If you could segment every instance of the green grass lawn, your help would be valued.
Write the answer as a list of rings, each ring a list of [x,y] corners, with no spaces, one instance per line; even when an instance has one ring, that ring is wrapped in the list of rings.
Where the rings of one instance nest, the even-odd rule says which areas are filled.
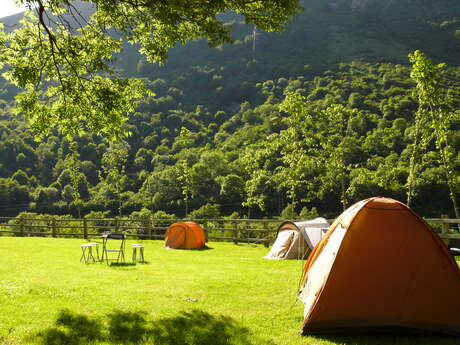
[[[208,243],[211,249],[198,251],[166,250],[162,241],[144,241],[147,264],[127,265],[85,264],[79,262],[82,239],[25,238],[0,237],[0,344],[64,344],[68,345],[87,344],[221,345],[228,344],[255,345],[346,344],[460,344],[460,339],[440,336],[427,337],[359,335],[350,336],[304,337],[297,334],[302,321],[302,304],[296,301],[296,290],[301,273],[302,261],[273,261],[263,260],[267,248],[227,243]],[[128,242],[128,263],[131,255],[130,241]]]

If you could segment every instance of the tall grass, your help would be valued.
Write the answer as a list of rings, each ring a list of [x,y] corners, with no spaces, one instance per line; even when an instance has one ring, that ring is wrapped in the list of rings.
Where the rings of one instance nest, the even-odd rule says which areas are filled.
[[[0,344],[35,344],[42,345],[67,344],[71,345],[96,344],[231,345],[372,344],[460,344],[460,340],[448,337],[370,336],[302,337],[297,334],[302,321],[302,305],[296,301],[296,290],[302,266],[301,261],[269,261],[262,259],[267,250],[260,246],[235,245],[228,243],[209,243],[210,249],[194,251],[164,249],[162,241],[144,241],[147,264],[108,265],[98,263],[80,264],[80,245],[84,242],[78,239],[1,237],[0,242]],[[130,262],[131,247],[128,240],[127,262]]]

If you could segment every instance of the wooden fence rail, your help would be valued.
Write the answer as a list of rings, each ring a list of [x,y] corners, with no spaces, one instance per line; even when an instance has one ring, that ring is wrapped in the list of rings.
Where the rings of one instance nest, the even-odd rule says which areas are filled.
[[[98,237],[104,232],[108,231],[117,232],[125,232],[129,238],[144,239],[164,239],[165,232],[169,225],[178,221],[185,221],[181,219],[120,219],[116,218],[96,219],[78,219],[54,217],[50,218],[43,217],[35,218],[22,218],[0,217],[0,236],[78,237],[86,239]],[[190,220],[201,224],[205,230],[208,240],[219,241],[228,241],[236,243],[259,243],[268,247],[275,239],[277,227],[284,221],[279,219],[196,219]],[[441,237],[446,240],[450,238],[460,238],[460,234],[458,226],[460,219],[435,218],[437,219],[425,219]]]

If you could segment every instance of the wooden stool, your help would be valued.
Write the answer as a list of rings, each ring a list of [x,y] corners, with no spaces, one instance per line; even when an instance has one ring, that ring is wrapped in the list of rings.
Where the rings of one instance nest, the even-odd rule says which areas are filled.
[[[133,251],[132,252],[132,261],[134,262],[138,261],[139,262],[145,263],[144,256],[144,245],[138,244],[132,244]],[[137,249],[139,249],[139,260],[137,260]]]

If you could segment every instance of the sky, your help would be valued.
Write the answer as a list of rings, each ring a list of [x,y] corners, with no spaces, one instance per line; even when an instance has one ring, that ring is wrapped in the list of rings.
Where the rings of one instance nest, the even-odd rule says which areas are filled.
[[[6,17],[20,12],[24,11],[24,7],[19,7],[15,5],[14,0],[0,0],[0,18]]]

